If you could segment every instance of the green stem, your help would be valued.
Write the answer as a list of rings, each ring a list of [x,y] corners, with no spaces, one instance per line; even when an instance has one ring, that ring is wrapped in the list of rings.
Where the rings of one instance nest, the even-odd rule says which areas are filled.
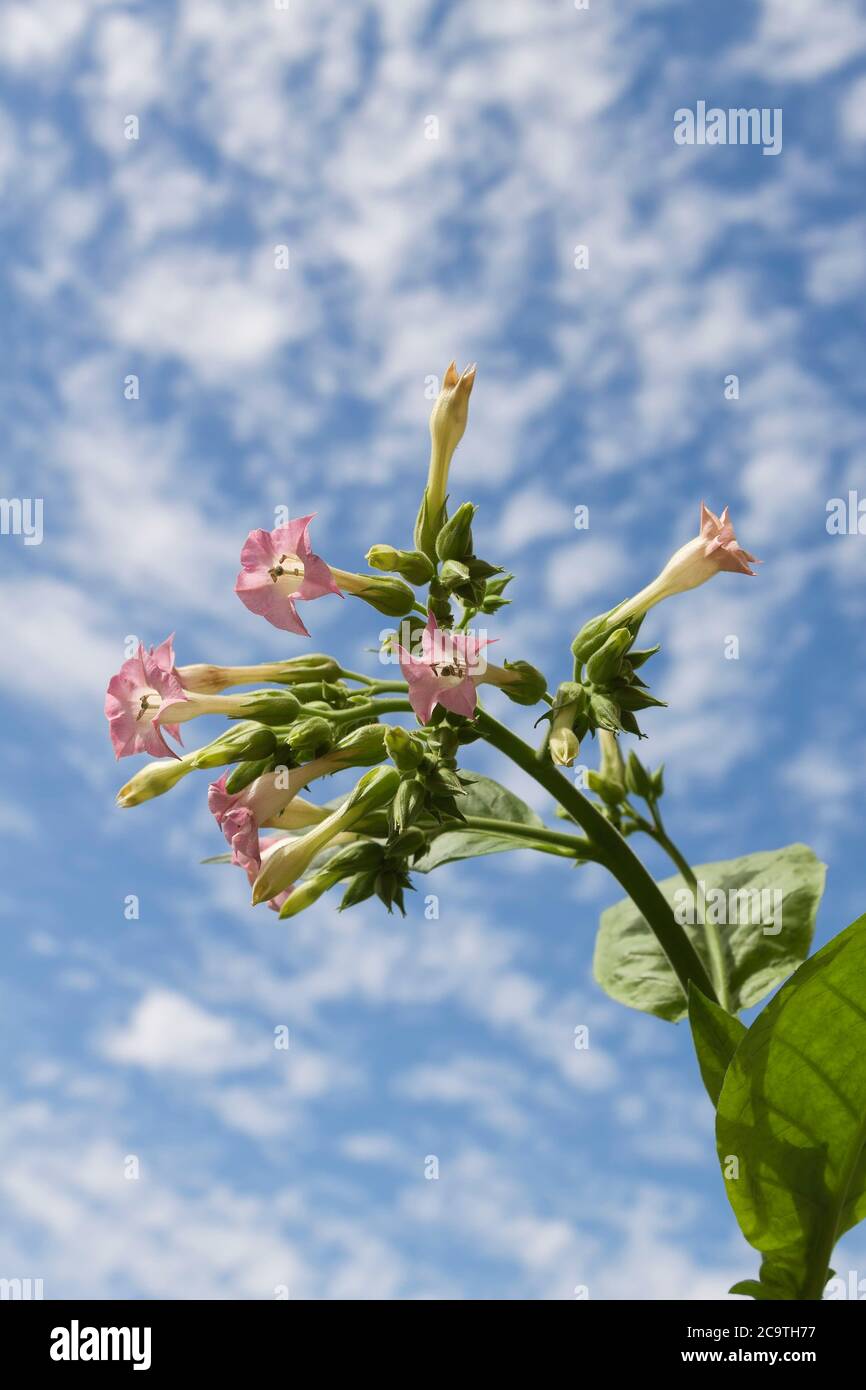
[[[365,692],[372,696],[390,692],[406,692],[408,688],[407,682],[400,680],[385,680],[370,677],[354,672],[342,669],[340,673],[341,678],[350,679],[362,684],[367,688]],[[363,692],[354,692],[359,694]]]
[[[702,925],[713,980],[720,1005],[729,1013],[734,1013],[728,982],[728,974],[721,934],[716,923],[707,921],[705,916]],[[696,905],[698,897],[698,882],[692,867],[666,832],[660,813],[655,803],[651,801],[650,806],[653,822],[652,826],[638,816],[638,828],[651,837],[666,853],[692,891]]]
[[[368,716],[375,720],[381,713],[402,712],[412,712],[412,706],[407,699],[385,699],[371,701],[367,704],[355,704],[339,710],[335,710],[326,716],[333,724],[348,723],[353,723]]]
[[[366,686],[374,686],[378,683],[376,679],[368,676],[364,674],[343,668],[339,671],[339,678],[352,680]]]
[[[469,816],[461,822],[449,821],[436,828],[435,834],[465,831],[480,830],[512,838],[521,842],[524,846],[565,857],[580,859],[598,860],[598,853],[588,839],[545,828],[522,825],[503,819]]]
[[[476,725],[483,737],[547,790],[584,830],[596,848],[599,859],[617,880],[645,918],[670,963],[686,995],[691,981],[712,1001],[718,1002],[715,990],[699,957],[654,880],[616,829],[601,814],[552,764],[540,761],[533,749],[484,711],[476,713]]]

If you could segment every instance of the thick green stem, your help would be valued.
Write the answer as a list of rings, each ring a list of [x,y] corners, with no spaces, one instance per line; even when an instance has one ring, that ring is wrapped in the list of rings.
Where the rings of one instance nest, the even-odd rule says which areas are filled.
[[[480,830],[514,839],[527,848],[532,848],[560,856],[583,860],[598,860],[598,853],[588,839],[544,828],[520,824],[503,819],[469,816],[461,822],[449,821],[436,828],[434,834]]]
[[[729,1013],[733,1012],[722,938],[717,924],[703,918],[702,926],[714,984],[720,1005]],[[650,808],[653,818],[653,827],[641,820],[638,826],[660,846],[672,861],[691,890],[697,904],[699,893],[697,879],[689,863],[667,833],[655,803],[651,803]]]
[[[478,711],[475,722],[483,737],[547,790],[584,830],[597,850],[599,859],[617,880],[645,918],[676,974],[685,993],[692,981],[711,1001],[718,1002],[715,990],[699,957],[654,880],[620,834],[580,792],[551,764],[539,760],[535,752],[518,737],[484,711]]]

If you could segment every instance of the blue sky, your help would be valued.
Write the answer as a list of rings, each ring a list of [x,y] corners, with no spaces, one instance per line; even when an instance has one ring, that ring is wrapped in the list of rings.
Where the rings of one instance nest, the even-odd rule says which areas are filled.
[[[44,499],[43,543],[1,536],[3,927],[0,1275],[43,1278],[46,1296],[496,1298],[714,1298],[758,1267],[727,1209],[714,1155],[711,1116],[683,1030],[612,1005],[590,978],[597,915],[620,895],[605,874],[514,854],[448,868],[421,886],[440,895],[440,920],[425,922],[419,892],[404,923],[368,904],[338,918],[329,899],[289,925],[250,907],[243,874],[198,863],[223,846],[205,805],[205,773],[136,811],[117,812],[113,795],[134,764],[114,765],[101,706],[130,634],[155,643],[174,630],[179,661],[253,662],[299,653],[304,645],[249,615],[232,592],[242,539],[282,506],[316,514],[316,548],[336,566],[358,569],[371,542],[406,544],[427,463],[428,382],[452,359],[479,362],[468,431],[455,459],[451,496],[476,500],[479,551],[516,572],[512,605],[490,626],[501,656],[534,660],[553,682],[568,675],[567,644],[584,619],[639,587],[695,529],[699,502],[731,507],[741,542],[765,561],[755,581],[726,576],[655,611],[645,630],[663,644],[652,686],[671,706],[646,718],[645,758],[666,761],[668,827],[694,863],[807,840],[830,866],[817,936],[822,942],[862,912],[864,537],[827,535],[827,501],[863,487],[866,86],[866,11],[852,0],[708,4],[550,0],[367,0],[331,6],[246,0],[135,4],[7,0],[0,35],[4,496]],[[675,145],[674,111],[697,104],[782,108],[783,148]],[[336,598],[307,606],[314,647],[372,671],[379,615]],[[853,1234],[833,1264],[866,1273],[866,1238]],[[124,919],[126,895],[140,897],[140,920]],[[274,246],[289,246],[289,270],[274,269]],[[572,1047],[579,1024],[591,1028],[588,1052]],[[290,1028],[288,1052],[272,1047],[278,1026]],[[590,507],[589,530],[573,528],[578,505]],[[466,765],[496,771],[476,747]],[[510,772],[507,783],[549,809]],[[522,731],[534,716],[508,707]]]

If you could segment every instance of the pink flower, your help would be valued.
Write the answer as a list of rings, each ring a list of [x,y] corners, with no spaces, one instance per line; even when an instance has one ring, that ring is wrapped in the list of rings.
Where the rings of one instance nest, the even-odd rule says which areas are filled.
[[[719,518],[701,502],[699,535],[678,549],[654,580],[636,595],[607,614],[607,626],[612,629],[646,612],[663,599],[700,586],[722,570],[754,577],[755,571],[749,566],[760,561],[739,545],[726,506]]]
[[[140,643],[138,654],[124,662],[119,672],[111,678],[107,690],[104,709],[109,722],[111,739],[117,758],[145,751],[156,757],[178,757],[164,739],[161,728],[155,721],[163,705],[186,700],[186,696],[174,667],[173,634],[158,646],[147,651]],[[178,743],[182,743],[178,724],[172,723],[163,726]]]
[[[753,563],[760,563],[757,559],[738,544],[732,524],[729,520],[729,508],[725,507],[720,517],[716,516],[701,502],[700,537],[704,543],[703,554],[705,558],[715,557],[714,561],[716,568],[736,573],[742,573],[755,577],[755,572],[749,566]]]
[[[259,825],[282,807],[290,793],[285,790],[276,793],[274,774],[264,775],[238,794],[229,794],[225,789],[228,772],[217,781],[209,786],[208,805],[218,822],[231,849],[233,863],[244,868],[251,888],[260,872],[263,853],[282,841],[282,836],[259,837]],[[269,901],[269,906],[279,911],[294,885]]]
[[[437,704],[454,713],[470,718],[474,715],[477,702],[476,687],[483,679],[488,664],[481,654],[489,639],[480,639],[469,633],[456,632],[439,627],[432,613],[421,636],[421,656],[412,655],[401,646],[397,648],[403,675],[409,686],[409,700],[422,725],[428,723]]]
[[[237,579],[235,591],[249,610],[265,618],[277,628],[301,635],[310,636],[297,611],[297,600],[311,600],[329,593],[341,593],[327,564],[311,550],[308,530],[312,515],[292,520],[270,532],[255,530],[249,533],[241,553],[242,570]]]
[[[276,836],[259,837],[255,832],[250,840],[244,831],[243,836],[243,848],[238,857],[235,857],[235,841],[232,839],[233,855],[233,862],[238,863],[245,869],[250,887],[252,888],[260,870],[263,857],[269,849],[280,843],[284,837]],[[268,901],[268,906],[278,913],[293,891],[293,884]],[[230,812],[223,826],[234,815],[250,817],[250,812],[243,810],[236,812]]]

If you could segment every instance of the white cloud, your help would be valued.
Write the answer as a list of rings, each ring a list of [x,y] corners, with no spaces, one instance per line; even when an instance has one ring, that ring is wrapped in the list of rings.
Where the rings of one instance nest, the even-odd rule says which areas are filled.
[[[99,1039],[98,1047],[102,1056],[113,1062],[137,1066],[155,1072],[166,1071],[195,1076],[212,1076],[226,1072],[240,1071],[261,1063],[266,1055],[264,1042],[258,1047],[241,1039],[234,1020],[212,1014],[181,994],[158,986],[149,990],[137,1003],[125,1025],[108,1031]]]

